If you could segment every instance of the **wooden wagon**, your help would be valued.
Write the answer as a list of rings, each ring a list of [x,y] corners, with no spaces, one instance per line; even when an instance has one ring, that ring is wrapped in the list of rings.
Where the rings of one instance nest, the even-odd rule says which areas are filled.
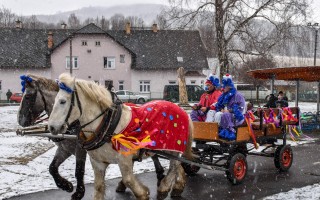
[[[243,181],[247,173],[247,155],[263,156],[268,157],[273,157],[274,161],[275,167],[281,171],[287,171],[291,167],[293,159],[293,153],[290,145],[286,145],[286,138],[287,134],[286,125],[299,125],[299,108],[297,107],[283,109],[277,108],[272,109],[267,108],[263,109],[259,109],[256,113],[259,117],[248,125],[247,122],[236,128],[236,140],[232,141],[229,141],[219,138],[218,131],[219,130],[218,123],[214,122],[193,122],[194,126],[194,141],[193,152],[195,156],[193,160],[188,160],[182,157],[173,157],[162,152],[151,151],[161,156],[172,159],[176,159],[182,161],[182,165],[188,175],[194,175],[202,168],[213,170],[221,170],[225,171],[228,179],[233,184],[238,184]],[[267,123],[264,116],[268,116],[272,111],[278,120],[272,123]],[[287,115],[289,109],[294,118],[287,120],[283,120],[283,115]],[[259,145],[259,149],[254,151],[256,143]],[[278,139],[283,139],[279,144]],[[250,134],[250,128],[252,128],[252,132]]]

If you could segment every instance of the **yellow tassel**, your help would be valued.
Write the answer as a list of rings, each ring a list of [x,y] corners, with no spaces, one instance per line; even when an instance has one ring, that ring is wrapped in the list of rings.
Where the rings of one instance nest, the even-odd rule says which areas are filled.
[[[149,135],[141,141],[140,142],[137,138],[130,136],[128,136],[128,137],[122,134],[118,134],[114,136],[111,138],[113,144],[120,143],[122,146],[126,148],[126,151],[124,151],[120,149],[119,151],[121,154],[128,155],[136,153],[136,151],[140,149],[146,147],[144,146],[151,145],[152,143],[152,142]]]

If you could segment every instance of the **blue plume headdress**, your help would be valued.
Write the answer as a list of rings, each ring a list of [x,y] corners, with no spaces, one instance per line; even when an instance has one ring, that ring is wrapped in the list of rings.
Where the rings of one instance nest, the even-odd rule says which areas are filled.
[[[213,85],[217,87],[221,86],[220,85],[220,81],[218,77],[219,76],[213,75],[215,74],[210,74],[209,77],[209,79],[208,79],[212,84]]]
[[[68,93],[72,93],[73,91],[73,89],[72,89],[66,85],[62,82],[61,82],[58,80],[56,80],[57,84],[58,84],[59,88],[67,92]]]
[[[20,77],[21,81],[22,91],[24,94],[26,83],[29,82],[30,83],[34,80],[30,77],[25,75],[21,75]]]
[[[235,88],[234,85],[233,81],[232,80],[232,76],[230,74],[226,74],[224,77],[223,75],[222,86],[224,89],[226,86],[230,86],[231,88]]]

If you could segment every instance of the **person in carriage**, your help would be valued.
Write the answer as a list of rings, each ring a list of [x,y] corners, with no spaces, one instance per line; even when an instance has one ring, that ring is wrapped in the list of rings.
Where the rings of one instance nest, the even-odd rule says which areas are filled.
[[[209,110],[214,110],[215,108],[213,105],[217,102],[220,95],[221,95],[221,91],[217,88],[220,86],[219,81],[220,83],[219,78],[215,75],[210,74],[209,78],[206,80],[205,85],[205,91],[200,98],[200,102],[199,103],[192,106],[193,111],[192,109],[190,116],[193,122],[194,121],[206,121],[210,114]]]
[[[236,140],[236,131],[234,127],[240,125],[244,122],[245,102],[245,98],[241,93],[237,91],[234,85],[232,79],[232,75],[227,74],[223,77],[222,84],[223,92],[219,98],[217,103],[215,105],[215,109],[216,113],[214,113],[213,121],[218,122],[219,126],[219,137],[224,139],[231,140]]]

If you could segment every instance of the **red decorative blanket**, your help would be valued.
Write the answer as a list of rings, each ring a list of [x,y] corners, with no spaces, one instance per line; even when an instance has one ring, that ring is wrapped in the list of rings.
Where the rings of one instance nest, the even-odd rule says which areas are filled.
[[[166,150],[175,151],[183,153],[186,147],[189,131],[188,122],[189,118],[186,112],[178,106],[168,101],[152,101],[140,106],[128,105],[131,109],[132,113],[131,119],[126,128],[120,133],[112,137],[113,148],[123,154],[130,154],[141,148],[146,148],[156,150]]]

